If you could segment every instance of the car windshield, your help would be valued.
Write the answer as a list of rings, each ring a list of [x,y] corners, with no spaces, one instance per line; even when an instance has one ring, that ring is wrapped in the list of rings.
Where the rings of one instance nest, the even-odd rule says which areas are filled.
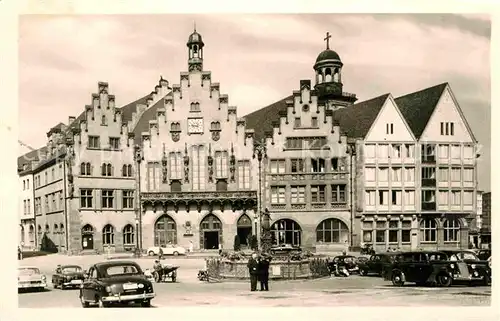
[[[431,253],[433,254],[429,254],[429,261],[440,261],[447,260],[447,258],[445,254],[439,253]]]
[[[71,266],[67,267],[63,267],[62,270],[63,273],[69,273],[78,272],[82,272],[82,269],[80,267],[76,266]]]
[[[18,271],[19,275],[30,275],[39,274],[40,272],[41,271],[37,268],[19,268]]]
[[[459,252],[461,253],[456,253],[450,256],[450,260],[456,261],[463,260],[478,260],[478,258],[474,253],[466,252]]]
[[[125,265],[115,265],[111,266],[106,269],[106,275],[109,276],[117,276],[127,274],[140,274],[140,272],[138,269],[135,265],[127,265],[123,264]]]

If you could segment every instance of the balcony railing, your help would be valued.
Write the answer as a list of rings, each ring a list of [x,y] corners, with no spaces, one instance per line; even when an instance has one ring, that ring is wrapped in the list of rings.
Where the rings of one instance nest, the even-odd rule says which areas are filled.
[[[434,202],[423,202],[421,205],[422,211],[435,211],[436,209],[436,203]]]
[[[422,187],[436,187],[436,179],[432,178],[423,178],[422,181]]]

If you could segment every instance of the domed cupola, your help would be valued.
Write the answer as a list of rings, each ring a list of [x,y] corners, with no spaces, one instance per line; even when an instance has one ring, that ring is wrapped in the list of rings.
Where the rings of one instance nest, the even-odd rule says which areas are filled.
[[[197,32],[195,26],[194,31],[188,38],[187,46],[189,50],[189,55],[188,59],[189,71],[203,71],[203,50],[204,44],[201,35]]]
[[[330,105],[336,108],[339,106],[345,106],[354,103],[356,99],[355,95],[344,93],[341,75],[342,73],[343,64],[338,53],[330,48],[330,40],[331,36],[328,31],[324,39],[326,42],[326,49],[318,55],[314,65],[315,75],[315,87],[320,101],[324,102],[328,101]]]

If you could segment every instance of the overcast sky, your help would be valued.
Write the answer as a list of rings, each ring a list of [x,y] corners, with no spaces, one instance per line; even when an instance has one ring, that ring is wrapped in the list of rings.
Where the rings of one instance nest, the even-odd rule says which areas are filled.
[[[179,72],[187,70],[187,38],[192,31],[194,21],[205,43],[204,69],[212,71],[212,81],[221,83],[221,92],[229,94],[229,105],[236,105],[241,116],[279,100],[298,88],[300,79],[313,79],[314,73],[312,67],[317,55],[326,47],[323,39],[327,30],[332,35],[330,47],[338,52],[344,64],[343,75],[344,91],[356,93],[361,101],[389,92],[397,96],[448,81],[477,138],[483,146],[479,169],[479,188],[490,191],[490,114],[490,22],[488,17],[459,15],[341,15],[335,14],[313,15],[187,15],[21,16],[19,32],[19,102],[20,140],[36,148],[45,144],[48,129],[60,122],[68,123],[68,116],[78,116],[96,90],[98,81],[107,81],[119,107],[151,92],[161,75],[172,84],[179,83]]]

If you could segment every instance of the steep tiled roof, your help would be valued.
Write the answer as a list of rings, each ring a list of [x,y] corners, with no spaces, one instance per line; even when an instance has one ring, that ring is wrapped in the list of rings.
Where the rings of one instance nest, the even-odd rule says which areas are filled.
[[[26,172],[32,170],[31,166],[31,162],[37,160],[39,160],[39,156],[43,153],[44,153],[48,152],[46,147],[42,147],[42,148],[35,150],[29,152],[23,155],[18,157],[17,161],[18,167],[18,173]],[[25,170],[23,170],[23,165],[27,165]]]
[[[434,110],[448,83],[444,83],[412,93],[396,98],[395,101],[414,134],[417,139],[421,136]]]
[[[340,127],[341,132],[349,137],[356,138],[364,138],[368,132],[390,94],[384,94],[384,95],[373,98],[369,100],[358,103],[351,106],[334,111],[333,118],[336,120]]]
[[[270,105],[260,109],[245,116],[244,117],[246,124],[246,129],[254,129],[255,132],[254,137],[255,141],[259,141],[264,138],[264,132],[273,130],[272,122],[280,119],[279,112],[287,110],[286,101],[293,99],[293,94]]]
[[[144,111],[133,130],[134,136],[135,134],[134,140],[135,144],[140,144],[142,140],[142,132],[149,132],[149,121],[155,119],[158,108],[164,107],[164,100],[160,99],[157,103],[152,106]]]
[[[136,110],[136,105],[138,104],[142,104],[146,105],[147,103],[147,99],[152,95],[150,94],[138,99],[135,101],[121,107],[120,109],[122,113],[122,122],[127,122],[132,120],[132,114],[137,111]]]

